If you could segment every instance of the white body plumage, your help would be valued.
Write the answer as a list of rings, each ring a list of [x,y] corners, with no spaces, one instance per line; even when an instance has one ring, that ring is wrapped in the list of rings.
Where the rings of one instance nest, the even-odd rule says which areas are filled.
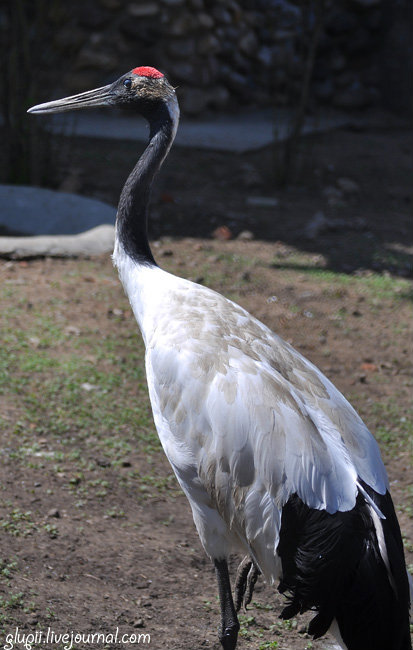
[[[205,550],[211,558],[226,557],[232,547],[240,547],[252,556],[265,576],[272,582],[279,578],[280,568],[276,551],[278,544],[282,507],[295,492],[308,506],[331,513],[350,510],[355,507],[359,477],[381,495],[387,491],[387,477],[376,442],[352,407],[324,375],[300,354],[242,308],[214,291],[172,275],[158,268],[136,264],[117,245],[113,258],[145,341],[147,379],[156,428],[166,454],[191,505],[195,523]],[[375,520],[380,526],[380,511]]]

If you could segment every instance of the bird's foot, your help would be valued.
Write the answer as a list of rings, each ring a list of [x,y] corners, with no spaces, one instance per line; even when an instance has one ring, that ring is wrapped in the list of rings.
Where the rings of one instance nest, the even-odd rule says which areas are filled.
[[[219,636],[220,642],[224,650],[235,650],[237,643],[238,632],[240,627],[238,621],[237,621],[226,627],[223,631]]]
[[[237,573],[234,592],[235,592],[235,608],[237,612],[240,610],[243,604],[246,610],[248,605],[251,602],[254,589],[257,579],[261,572],[248,555],[241,562],[238,568]]]

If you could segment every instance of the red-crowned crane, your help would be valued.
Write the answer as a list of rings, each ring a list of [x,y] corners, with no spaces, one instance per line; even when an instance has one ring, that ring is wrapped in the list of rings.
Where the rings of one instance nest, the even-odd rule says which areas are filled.
[[[225,650],[236,648],[239,625],[231,591],[227,560],[230,551],[239,549],[249,557],[240,566],[236,587],[236,605],[249,598],[255,577],[260,571],[271,584],[279,580],[279,588],[289,599],[280,616],[288,618],[312,608],[316,613],[308,629],[315,639],[332,630],[342,647],[351,650],[411,650],[409,623],[409,586],[400,531],[389,491],[388,481],[376,442],[357,414],[331,382],[310,362],[241,307],[212,290],[166,272],[156,264],[147,239],[147,217],[151,185],[174,140],[180,115],[175,91],[160,71],[150,67],[137,67],[108,86],[30,108],[30,113],[52,113],[96,106],[126,106],[146,117],[150,127],[149,143],[124,185],[119,202],[113,258],[146,345],[146,373],[155,423],[162,445],[189,503],[203,547],[216,566],[221,609],[220,641]]]

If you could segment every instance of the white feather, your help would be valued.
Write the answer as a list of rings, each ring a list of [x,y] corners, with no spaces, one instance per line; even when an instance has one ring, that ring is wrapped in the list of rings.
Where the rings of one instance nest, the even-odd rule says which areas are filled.
[[[333,513],[354,508],[360,479],[382,494],[387,490],[387,477],[374,439],[350,405],[318,369],[243,309],[215,292],[152,267],[138,266],[116,246],[114,258],[146,345],[146,365],[149,391],[155,422],[163,448],[191,505],[195,523],[206,552],[213,558],[224,558],[232,547],[241,547],[252,555],[266,577],[272,581],[279,576],[280,564],[277,553],[282,507],[295,491],[308,506]]]

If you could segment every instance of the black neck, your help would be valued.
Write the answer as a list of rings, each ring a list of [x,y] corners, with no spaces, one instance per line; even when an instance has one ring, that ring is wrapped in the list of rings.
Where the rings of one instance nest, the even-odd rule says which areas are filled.
[[[116,227],[118,241],[128,255],[135,261],[141,264],[152,265],[156,264],[149,245],[147,230],[148,210],[152,183],[155,176],[168,152],[174,136],[174,124],[166,103],[162,103],[158,106],[156,111],[147,112],[142,110],[144,116],[148,119],[150,126],[150,133],[149,144],[130,174],[122,190],[118,207]]]

